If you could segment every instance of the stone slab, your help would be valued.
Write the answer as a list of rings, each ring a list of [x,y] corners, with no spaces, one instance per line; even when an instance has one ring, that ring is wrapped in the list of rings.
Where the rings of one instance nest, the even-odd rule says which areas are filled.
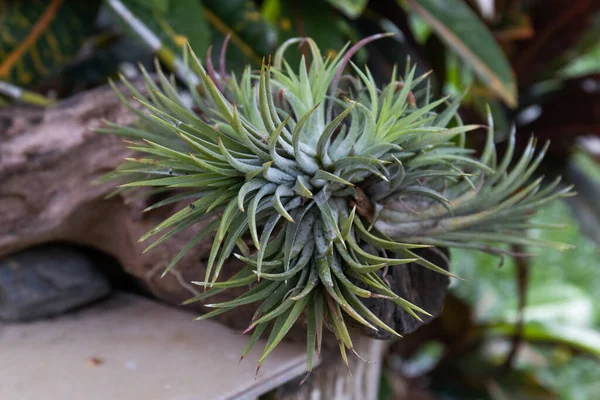
[[[92,307],[52,319],[16,324],[0,323],[0,400],[74,399],[99,400],[111,399],[178,400],[214,400],[253,399],[284,383],[305,373],[305,348],[303,344],[283,343],[270,354],[255,380],[256,364],[265,342],[259,342],[239,366],[238,359],[248,339],[213,321],[192,321],[195,315],[132,294],[116,293],[106,300]]]

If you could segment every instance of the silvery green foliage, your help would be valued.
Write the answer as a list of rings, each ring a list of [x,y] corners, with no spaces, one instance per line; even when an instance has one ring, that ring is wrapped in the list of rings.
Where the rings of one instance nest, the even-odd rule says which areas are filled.
[[[462,124],[457,112],[460,99],[430,99],[425,76],[415,77],[412,67],[400,81],[395,70],[388,85],[378,89],[370,72],[348,63],[359,46],[378,37],[371,37],[339,52],[335,58],[324,59],[312,39],[291,39],[283,45],[272,60],[255,72],[248,66],[241,77],[226,76],[223,64],[218,74],[209,60],[205,68],[194,54],[184,53],[190,69],[189,91],[195,101],[188,105],[173,81],[159,71],[157,83],[146,74],[146,96],[125,81],[125,85],[145,108],[144,112],[131,108],[139,117],[133,126],[126,127],[108,123],[107,131],[136,141],[129,147],[146,156],[125,161],[111,176],[127,181],[119,190],[152,187],[172,194],[149,209],[186,200],[189,204],[147,233],[142,239],[156,238],[149,250],[179,232],[201,222],[208,222],[172,262],[167,271],[194,245],[214,234],[204,282],[194,282],[206,289],[194,302],[231,287],[249,287],[248,291],[232,301],[208,305],[215,310],[198,319],[209,318],[245,304],[261,302],[247,331],[253,333],[244,355],[270,326],[270,334],[259,364],[277,345],[306,309],[309,370],[316,348],[320,348],[324,325],[336,335],[343,356],[354,348],[344,320],[351,318],[372,329],[396,333],[373,314],[360,300],[375,297],[391,300],[416,318],[427,312],[393,293],[381,272],[412,262],[443,274],[451,273],[412,252],[417,248],[433,246],[463,247],[501,253],[497,243],[519,243],[563,248],[567,246],[524,238],[523,231],[534,226],[526,221],[530,214],[551,200],[566,195],[568,190],[556,190],[558,180],[541,189],[541,179],[530,180],[546,149],[536,152],[534,139],[509,172],[514,143],[512,135],[506,154],[498,160],[493,141],[493,127],[490,119],[486,146],[478,159],[465,145],[465,134],[482,126]],[[310,63],[303,59],[296,71],[284,61],[285,48],[304,41],[311,51]],[[233,255],[247,265],[226,282],[217,281],[222,269]]]

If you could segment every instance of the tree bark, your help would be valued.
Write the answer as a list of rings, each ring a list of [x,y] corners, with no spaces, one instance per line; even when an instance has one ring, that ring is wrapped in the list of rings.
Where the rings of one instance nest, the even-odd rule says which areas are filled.
[[[341,356],[331,348],[324,358],[322,364],[317,367],[303,384],[299,385],[301,378],[290,382],[276,389],[266,396],[266,400],[376,400],[378,396],[382,364],[387,342],[356,335],[357,339],[353,341],[356,351],[366,362],[351,354],[348,357],[349,366],[345,366]]]

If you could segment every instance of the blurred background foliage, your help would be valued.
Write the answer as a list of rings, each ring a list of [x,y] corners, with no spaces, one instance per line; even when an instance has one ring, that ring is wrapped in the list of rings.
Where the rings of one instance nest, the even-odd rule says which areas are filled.
[[[566,184],[573,184],[579,196],[539,211],[535,219],[541,223],[558,225],[555,229],[533,234],[576,245],[576,250],[564,253],[548,251],[531,258],[497,258],[473,252],[452,251],[452,270],[466,280],[454,282],[442,317],[392,346],[385,365],[381,399],[590,399],[600,397],[600,165],[600,0],[147,0],[0,0],[0,107],[16,102],[43,104],[101,84],[120,73],[135,77],[138,62],[153,71],[154,56],[177,75],[177,61],[186,40],[198,54],[210,53],[213,63],[219,65],[223,43],[230,41],[224,58],[227,71],[239,71],[248,63],[256,67],[284,41],[294,36],[310,36],[331,56],[346,43],[380,32],[396,32],[396,36],[369,44],[355,55],[353,62],[368,66],[380,83],[388,79],[395,63],[403,70],[407,58],[416,63],[420,72],[431,71],[430,86],[435,95],[462,95],[461,115],[465,121],[485,123],[486,105],[491,108],[496,124],[498,142],[502,142],[511,128],[518,130],[517,140],[522,149],[532,132],[541,141],[552,140],[542,171],[547,177],[562,175]],[[291,66],[297,64],[307,50],[301,46],[292,48],[288,55]],[[470,145],[478,149],[483,139],[473,134]],[[525,243],[510,250],[527,253]]]

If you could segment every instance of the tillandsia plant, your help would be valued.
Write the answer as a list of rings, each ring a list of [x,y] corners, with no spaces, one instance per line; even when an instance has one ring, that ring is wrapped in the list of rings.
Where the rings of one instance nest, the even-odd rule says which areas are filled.
[[[546,147],[536,152],[534,138],[517,161],[512,164],[514,136],[504,156],[497,157],[493,140],[493,126],[463,125],[457,113],[460,99],[431,99],[426,76],[415,77],[415,69],[408,67],[402,80],[394,69],[389,84],[378,89],[370,72],[356,67],[349,60],[362,45],[386,35],[377,35],[343,48],[335,57],[323,58],[313,40],[304,38],[289,39],[258,72],[247,67],[240,78],[227,75],[222,61],[218,73],[208,57],[205,68],[193,52],[185,50],[189,94],[185,94],[159,70],[156,81],[145,72],[147,95],[143,95],[124,79],[124,83],[146,110],[131,109],[139,116],[132,127],[109,124],[105,130],[134,140],[131,149],[146,154],[146,158],[129,158],[111,176],[126,181],[119,190],[147,187],[179,191],[149,209],[183,201],[190,203],[148,232],[142,239],[157,238],[147,249],[153,248],[177,233],[202,222],[207,224],[168,265],[166,273],[193,245],[214,234],[204,282],[193,282],[206,290],[189,301],[197,301],[229,288],[248,287],[248,291],[231,301],[207,305],[215,310],[198,318],[204,320],[248,303],[261,302],[246,332],[253,332],[244,355],[269,327],[270,333],[258,366],[280,342],[302,314],[306,312],[308,365],[311,370],[316,348],[320,351],[324,326],[336,335],[343,358],[354,347],[344,319],[350,318],[375,331],[382,330],[398,335],[365,306],[361,299],[378,298],[393,302],[417,319],[426,311],[393,293],[382,271],[412,263],[451,277],[451,272],[416,254],[415,249],[434,246],[470,248],[500,254],[504,242],[563,249],[569,246],[525,238],[524,229],[543,227],[526,221],[532,213],[551,200],[568,195],[568,189],[557,190],[558,180],[542,187],[540,178],[532,178]],[[487,128],[487,145],[478,159],[464,145],[466,132]],[[309,45],[310,61],[303,58],[296,72],[283,58],[287,47],[300,43]],[[222,269],[232,255],[247,265],[226,281],[217,281]],[[129,100],[116,90],[125,104]]]

